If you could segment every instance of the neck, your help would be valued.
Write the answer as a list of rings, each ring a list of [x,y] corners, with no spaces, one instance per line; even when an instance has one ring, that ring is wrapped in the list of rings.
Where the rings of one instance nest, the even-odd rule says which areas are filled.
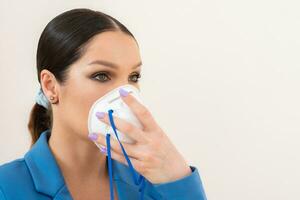
[[[66,129],[61,126],[55,126],[53,123],[53,127],[51,131],[51,135],[49,139],[49,146],[62,172],[65,177],[70,179],[75,176],[81,180],[94,180],[105,177],[107,175],[106,170],[106,156],[100,152],[97,146],[93,142],[88,139],[88,135],[85,139],[80,137],[75,133],[70,130]]]

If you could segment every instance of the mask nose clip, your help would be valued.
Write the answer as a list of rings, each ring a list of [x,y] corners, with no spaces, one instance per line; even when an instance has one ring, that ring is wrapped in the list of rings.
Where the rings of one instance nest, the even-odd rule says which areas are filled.
[[[113,110],[111,109],[108,110],[109,120],[112,127],[116,137],[121,147],[123,154],[124,155],[129,167],[135,185],[139,185],[140,198],[138,199],[142,200],[144,199],[145,181],[146,181],[144,177],[141,175],[137,176],[137,174],[125,150],[122,144],[119,139],[114,122],[112,112],[113,114]],[[106,137],[107,154],[108,160],[108,171],[109,175],[110,193],[110,199],[113,200],[114,200],[113,185],[113,181],[112,177],[113,173],[112,168],[111,147],[110,140],[111,136],[109,132],[108,134],[107,132]]]

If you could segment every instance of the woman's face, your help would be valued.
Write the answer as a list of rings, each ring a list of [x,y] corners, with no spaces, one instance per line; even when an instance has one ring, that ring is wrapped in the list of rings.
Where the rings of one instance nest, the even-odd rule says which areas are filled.
[[[89,110],[94,102],[109,91],[119,86],[126,84],[130,84],[139,88],[138,81],[141,70],[141,60],[138,47],[135,40],[131,37],[121,32],[114,32],[110,31],[95,35],[93,39],[88,43],[86,51],[82,57],[76,62],[71,65],[67,80],[64,85],[59,85],[59,93],[58,95],[59,103],[54,106],[52,104],[54,120],[64,127],[68,132],[74,133],[82,139],[88,140],[88,129],[87,122]],[[55,120],[60,120],[59,122]]]

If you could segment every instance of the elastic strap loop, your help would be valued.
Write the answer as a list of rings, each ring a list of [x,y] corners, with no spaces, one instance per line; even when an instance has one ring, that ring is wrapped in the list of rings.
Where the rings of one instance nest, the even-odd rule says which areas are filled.
[[[120,140],[119,139],[116,129],[116,127],[113,118],[113,114],[112,116],[113,110],[111,109],[108,111],[110,123],[112,127],[118,141],[121,147],[123,153],[127,162],[133,178],[135,185],[140,185],[139,188],[139,192],[141,192],[140,200],[143,200],[144,195],[145,183],[145,178],[141,175],[140,174],[138,178],[136,172]],[[112,176],[111,159],[110,140],[110,135],[108,132],[106,136],[106,141],[107,145],[109,170],[111,171],[109,174]],[[113,194],[111,194],[111,200],[113,200]],[[111,183],[110,184],[111,189],[113,187]],[[112,190],[109,191],[112,193]],[[112,178],[109,179],[112,180]]]
[[[113,186],[112,173],[112,167],[111,152],[110,138],[110,134],[108,133],[107,132],[106,137],[107,150],[108,162],[108,168],[109,176],[110,192],[110,199],[113,200],[114,200]]]

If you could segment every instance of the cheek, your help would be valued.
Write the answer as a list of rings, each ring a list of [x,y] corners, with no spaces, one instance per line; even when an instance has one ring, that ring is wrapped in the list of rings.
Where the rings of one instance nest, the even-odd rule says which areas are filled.
[[[59,108],[59,117],[62,121],[63,125],[72,132],[76,134],[80,137],[87,137],[88,133],[87,122],[88,112],[93,100],[87,86],[82,82],[82,84],[78,84],[77,82],[73,81],[69,81],[67,85],[61,90],[62,93]]]
[[[87,124],[89,111],[94,102],[106,93],[109,89],[105,87],[100,87],[96,84],[88,81],[82,81],[81,83],[77,81],[76,83],[70,83],[65,90],[63,95],[62,104],[61,104],[63,108],[61,113],[67,121],[66,122],[71,130],[79,135],[80,137],[87,138],[88,134],[88,128]]]

